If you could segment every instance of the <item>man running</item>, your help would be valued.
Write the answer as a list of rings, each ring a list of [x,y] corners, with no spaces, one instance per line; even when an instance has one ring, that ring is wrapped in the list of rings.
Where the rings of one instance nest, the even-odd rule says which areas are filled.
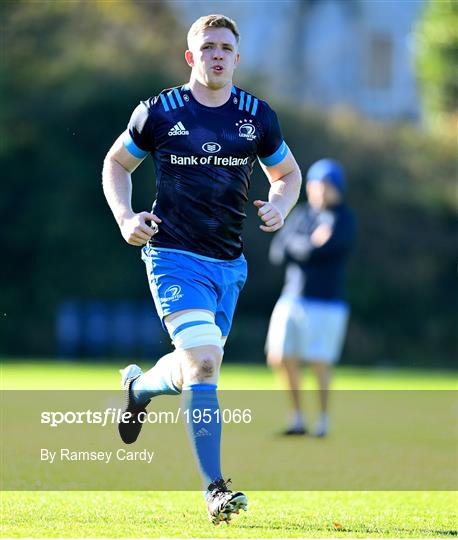
[[[158,360],[154,367],[145,373],[135,364],[122,370],[122,385],[126,392],[126,411],[131,413],[131,420],[119,425],[120,436],[126,444],[134,443],[143,425],[135,421],[152,399],[163,394],[179,394],[184,390],[187,409],[212,411],[210,423],[189,422],[188,431],[205,489],[208,512],[214,524],[230,520],[232,514],[246,508],[247,500],[243,493],[229,490],[221,472],[220,457],[221,427],[218,414],[217,383],[224,345],[229,333],[238,296],[246,280],[247,266],[242,251],[242,230],[252,169],[257,158],[270,183],[267,200],[254,200],[261,222],[260,229],[268,233],[278,231],[298,198],[301,182],[299,167],[283,139],[276,115],[266,102],[233,85],[233,73],[239,62],[239,33],[235,22],[221,14],[198,18],[190,28],[185,58],[192,71],[188,84],[164,90],[158,95],[141,102],[133,112],[127,129],[115,142],[105,158],[103,173],[104,193],[125,240],[131,245],[140,246],[157,312],[174,345],[174,351]],[[156,171],[157,195],[152,211],[134,212],[131,206],[131,174],[149,154],[153,156]]]

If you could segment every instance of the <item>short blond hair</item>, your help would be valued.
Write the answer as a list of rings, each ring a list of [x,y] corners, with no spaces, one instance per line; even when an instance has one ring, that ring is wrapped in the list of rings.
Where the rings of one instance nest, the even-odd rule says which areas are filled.
[[[188,31],[187,38],[188,48],[193,37],[206,28],[226,28],[230,30],[235,37],[237,44],[239,43],[240,35],[236,22],[228,17],[221,14],[212,14],[210,15],[202,16],[193,23]]]

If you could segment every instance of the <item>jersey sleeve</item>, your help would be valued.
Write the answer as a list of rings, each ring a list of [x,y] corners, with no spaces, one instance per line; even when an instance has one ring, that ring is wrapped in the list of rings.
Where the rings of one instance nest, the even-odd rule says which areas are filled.
[[[123,142],[127,150],[135,157],[142,160],[148,153],[154,151],[154,141],[153,120],[152,111],[147,102],[140,102],[140,104],[136,107],[131,116]]]
[[[288,153],[288,148],[283,138],[276,113],[264,102],[263,113],[263,128],[261,137],[258,143],[257,155],[260,161],[266,166],[274,166],[281,162]]]

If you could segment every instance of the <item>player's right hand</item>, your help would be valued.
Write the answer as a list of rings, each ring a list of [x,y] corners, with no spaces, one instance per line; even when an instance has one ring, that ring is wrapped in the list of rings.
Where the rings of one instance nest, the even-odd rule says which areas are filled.
[[[147,212],[141,212],[136,214],[134,213],[122,219],[120,225],[121,234],[128,244],[136,246],[144,246],[158,231],[158,224],[161,223],[161,219],[154,214]],[[151,225],[146,223],[151,221]]]

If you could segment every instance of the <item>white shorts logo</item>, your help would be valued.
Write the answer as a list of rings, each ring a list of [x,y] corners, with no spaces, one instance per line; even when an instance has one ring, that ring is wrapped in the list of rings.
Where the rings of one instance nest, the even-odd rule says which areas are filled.
[[[163,301],[168,302],[173,302],[178,300],[184,296],[181,292],[181,286],[179,285],[170,285],[164,292],[163,297],[159,300]]]

